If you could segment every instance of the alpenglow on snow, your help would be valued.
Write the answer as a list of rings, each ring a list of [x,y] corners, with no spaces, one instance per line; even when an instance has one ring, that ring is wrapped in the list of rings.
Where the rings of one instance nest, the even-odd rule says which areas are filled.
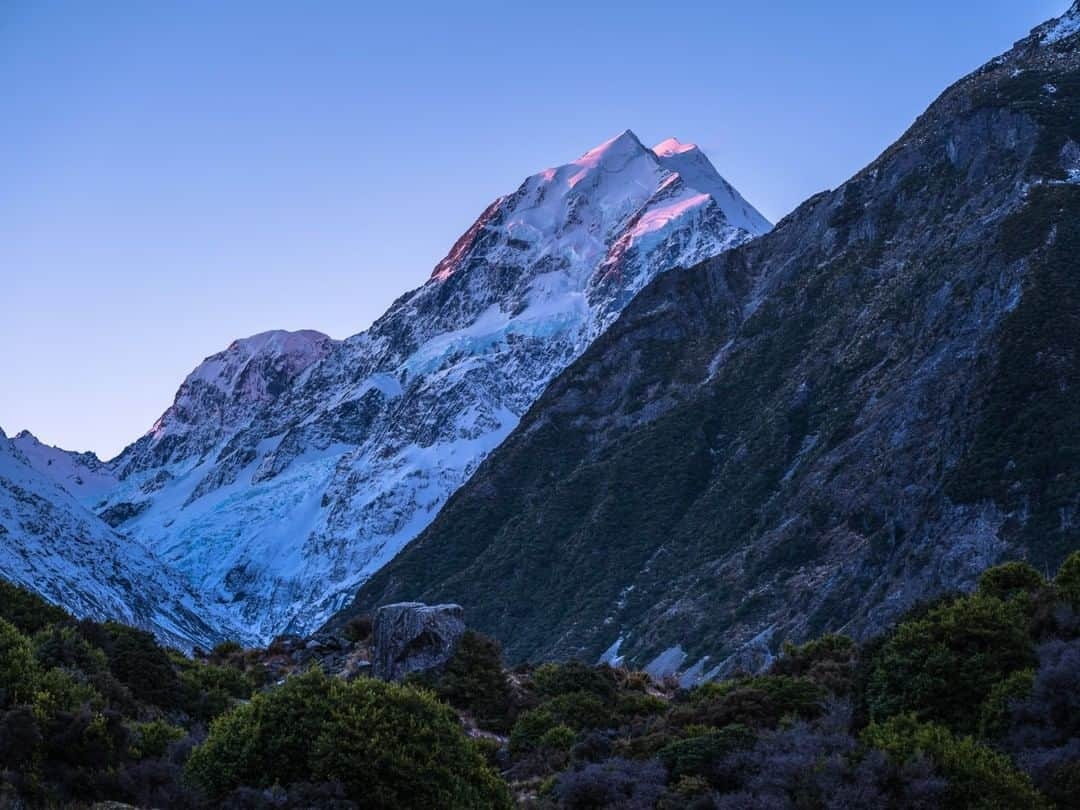
[[[611,324],[628,301],[658,273],[716,255],[770,229],[770,224],[725,181],[696,146],[669,139],[649,150],[628,130],[570,163],[532,175],[513,193],[495,200],[450,250],[424,285],[402,297],[366,331],[340,342],[316,332],[269,332],[236,342],[198,367],[181,385],[174,403],[149,432],[104,466],[115,484],[101,487],[102,469],[94,469],[92,492],[81,493],[69,470],[63,485],[116,528],[152,548],[235,624],[247,628],[245,641],[264,641],[277,632],[312,630],[353,596],[357,587],[426,526],[449,497],[513,428],[549,382]]]

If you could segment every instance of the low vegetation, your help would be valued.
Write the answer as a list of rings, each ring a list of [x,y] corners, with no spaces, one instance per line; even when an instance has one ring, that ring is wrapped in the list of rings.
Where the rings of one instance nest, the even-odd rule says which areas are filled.
[[[346,682],[314,668],[273,684],[260,674],[259,653],[226,643],[193,659],[159,646],[149,634],[116,624],[79,621],[12,586],[0,585],[0,806],[87,806],[104,799],[151,807],[500,808],[847,808],[851,807],[1073,808],[1080,786],[1080,555],[1077,551],[1050,582],[1026,562],[1007,562],[985,572],[975,593],[945,597],[910,611],[888,634],[863,644],[831,634],[800,645],[786,644],[768,670],[686,688],[618,667],[568,662],[504,669],[497,641],[469,631],[446,669],[395,686],[364,677]]]

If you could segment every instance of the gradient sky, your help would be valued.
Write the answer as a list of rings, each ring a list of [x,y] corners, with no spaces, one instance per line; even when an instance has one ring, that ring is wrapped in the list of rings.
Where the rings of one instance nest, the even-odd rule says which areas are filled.
[[[27,427],[49,443],[111,456],[147,429],[169,404],[180,381],[200,360],[238,337],[273,328],[315,328],[341,338],[366,328],[401,292],[418,285],[487,203],[543,167],[564,163],[627,127],[651,144],[671,135],[700,144],[723,175],[774,222],[809,195],[841,183],[893,141],[942,89],[1069,5],[1068,0],[910,0],[904,3],[830,2],[591,4],[406,3],[144,2],[0,0],[0,425],[10,434]]]

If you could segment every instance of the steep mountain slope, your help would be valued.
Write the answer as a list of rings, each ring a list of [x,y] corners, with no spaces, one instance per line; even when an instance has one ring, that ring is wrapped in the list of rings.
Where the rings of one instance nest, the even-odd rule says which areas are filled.
[[[691,679],[740,665],[760,666],[785,638],[801,639],[834,629],[865,637],[917,600],[970,584],[983,566],[1015,554],[1052,566],[1080,543],[1080,40],[1080,8],[1066,14],[947,90],[893,147],[839,189],[812,197],[767,235],[697,267],[661,275],[633,301],[616,324],[548,388],[511,435],[414,542],[365,584],[343,618],[400,599],[461,602],[474,625],[501,638],[513,658],[621,656],[658,674],[683,669]]]
[[[186,649],[194,645],[209,647],[234,633],[225,616],[216,616],[170,571],[138,544],[117,536],[106,524],[79,505],[67,491],[35,469],[25,455],[0,430],[0,576],[32,590],[81,617],[119,620],[154,632],[164,642]]]
[[[357,586],[427,525],[448,497],[508,433],[549,381],[606,329],[632,297],[662,270],[697,263],[768,229],[768,223],[720,176],[697,147],[671,139],[649,150],[628,130],[572,162],[529,177],[516,192],[493,202],[437,266],[426,284],[399,299],[369,330],[339,343],[315,332],[273,332],[242,340],[200,365],[183,384],[174,403],[152,430],[107,465],[120,482],[105,493],[82,498],[110,523],[149,546],[245,628],[245,638],[258,641],[283,631],[312,629],[351,599]]]

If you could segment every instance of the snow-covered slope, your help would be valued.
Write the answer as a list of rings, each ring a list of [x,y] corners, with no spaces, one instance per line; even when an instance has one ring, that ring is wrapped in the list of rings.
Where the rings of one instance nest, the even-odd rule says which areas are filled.
[[[171,407],[153,429],[108,465],[121,481],[97,509],[111,524],[145,542],[245,627],[248,639],[265,639],[278,631],[313,629],[351,597],[357,587],[429,523],[447,499],[506,436],[548,383],[615,319],[627,302],[657,273],[712,256],[768,230],[769,224],[725,182],[697,148],[671,139],[649,150],[628,130],[569,163],[531,176],[514,192],[493,202],[436,267],[426,284],[400,298],[369,330],[339,343],[317,333],[269,333],[238,342],[208,360],[186,379]]]
[[[210,646],[218,640],[235,634],[228,616],[216,612],[199,600],[177,574],[160,563],[136,541],[120,537],[101,520],[78,504],[67,490],[38,471],[23,452],[0,429],[0,577],[21,584],[82,618],[115,619],[152,631],[165,642],[186,649],[193,645]],[[52,454],[32,437],[20,436],[20,444],[32,442],[46,461]],[[53,472],[68,477],[71,467],[55,455]]]

